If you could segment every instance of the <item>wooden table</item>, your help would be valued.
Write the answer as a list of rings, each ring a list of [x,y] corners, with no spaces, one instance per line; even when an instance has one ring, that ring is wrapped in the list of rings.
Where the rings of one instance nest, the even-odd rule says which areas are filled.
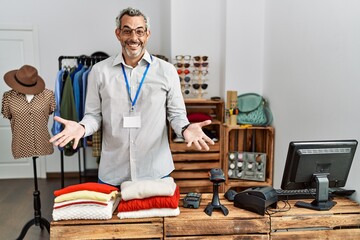
[[[100,221],[92,220],[80,220],[51,222],[50,235],[51,239],[125,239],[169,239],[173,240],[186,239],[252,239],[256,240],[281,239],[294,239],[298,240],[305,239],[360,239],[360,207],[358,203],[345,198],[336,198],[337,204],[330,211],[317,211],[301,208],[294,207],[295,200],[290,200],[291,209],[286,212],[278,212],[274,214],[264,216],[245,210],[234,207],[232,203],[224,199],[222,193],[220,202],[228,208],[229,213],[226,217],[219,209],[214,210],[211,216],[206,215],[203,211],[212,198],[212,194],[203,194],[202,198],[201,205],[198,209],[189,209],[180,207],[180,215],[176,217],[133,219],[119,219],[115,214],[111,220]],[[283,202],[279,202],[277,206],[282,207]],[[182,206],[182,199],[179,204]]]
[[[229,209],[229,213],[226,217],[219,209],[214,210],[211,216],[208,216],[204,211],[207,205],[212,199],[212,194],[203,194],[202,198],[201,205],[198,209],[193,209],[181,208],[181,213],[178,217],[170,218],[164,218],[164,235],[165,239],[235,239],[242,239],[265,240],[269,239],[270,225],[270,219],[268,215],[263,216],[258,214],[234,207],[233,203],[229,202],[223,198],[223,194],[221,194],[220,202]]]
[[[71,239],[77,240],[84,239],[163,239],[163,218],[126,219],[120,219],[114,214],[111,220],[74,220],[51,222],[50,231],[50,238],[55,240],[62,239],[70,240]]]
[[[360,239],[360,208],[359,204],[346,198],[337,198],[334,200],[338,203],[333,208],[328,211],[317,211],[304,208],[299,208],[294,206],[296,200],[290,200],[291,210],[286,212],[279,212],[271,216],[271,229],[270,238],[276,240],[284,240],[293,239],[300,240],[304,239],[308,240],[339,239],[343,240],[354,239]],[[281,207],[282,202],[278,202],[278,207]],[[310,202],[312,201],[307,199],[301,201]]]

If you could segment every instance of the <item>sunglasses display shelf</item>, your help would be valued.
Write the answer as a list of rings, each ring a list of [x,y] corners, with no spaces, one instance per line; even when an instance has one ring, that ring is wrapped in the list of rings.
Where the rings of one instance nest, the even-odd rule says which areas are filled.
[[[240,125],[233,125],[223,124],[223,149],[222,168],[224,171],[226,177],[225,186],[225,191],[231,188],[236,189],[240,191],[250,187],[267,186],[273,186],[273,180],[274,148],[274,143],[275,131],[273,127],[243,127]],[[253,157],[251,156],[259,156],[259,158]],[[261,178],[256,177],[261,175]]]
[[[208,172],[213,168],[221,168],[222,165],[221,160],[223,153],[222,147],[223,143],[222,134],[223,136],[224,108],[224,101],[222,100],[216,101],[204,99],[185,99],[185,103],[188,114],[195,113],[203,113],[212,117],[212,123],[208,126],[203,127],[204,131],[212,134],[215,145],[211,145],[209,151],[202,150],[202,151],[197,150],[194,146],[190,147],[187,147],[185,142],[180,143],[174,141],[174,138],[170,137],[169,142],[175,166],[175,169],[171,175],[175,180],[175,182],[179,185],[181,193],[196,192],[202,192],[204,193],[213,191],[213,185],[209,180]],[[168,132],[169,136],[174,136],[174,132],[170,126]],[[223,183],[220,190],[223,193]]]
[[[195,98],[196,99],[204,99],[205,94],[207,93],[206,90],[208,87],[208,80],[207,76],[209,73],[208,66],[209,68],[208,56],[195,56],[193,57],[189,55],[178,55],[175,57],[175,61],[174,65],[177,69],[181,86],[181,88],[184,98],[189,99]]]

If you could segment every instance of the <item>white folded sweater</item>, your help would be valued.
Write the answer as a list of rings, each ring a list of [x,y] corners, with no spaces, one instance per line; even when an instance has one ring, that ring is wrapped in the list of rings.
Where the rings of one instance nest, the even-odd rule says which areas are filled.
[[[126,201],[134,199],[142,199],[150,197],[159,196],[171,196],[175,193],[176,185],[172,177],[167,177],[160,179],[152,180],[130,181],[126,181],[121,184],[121,198]]]

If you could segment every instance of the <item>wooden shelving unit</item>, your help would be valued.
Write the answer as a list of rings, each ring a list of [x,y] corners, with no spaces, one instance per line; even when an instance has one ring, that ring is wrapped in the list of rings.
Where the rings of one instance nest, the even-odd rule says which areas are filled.
[[[193,191],[206,193],[207,192],[212,192],[213,185],[209,180],[208,172],[213,168],[221,168],[222,149],[223,141],[222,136],[224,117],[224,100],[217,101],[202,99],[185,99],[185,102],[188,114],[193,113],[204,113],[210,115],[212,118],[212,124],[203,128],[213,132],[217,139],[214,145],[210,146],[210,151],[199,151],[193,146],[189,148],[185,143],[177,143],[173,141],[173,130],[169,126],[169,141],[175,165],[175,169],[171,175],[175,180],[175,182],[179,185],[181,193],[185,193]],[[223,185],[221,190],[223,192]]]
[[[226,178],[225,184],[220,185],[220,192],[224,192],[230,188],[235,188],[240,190],[251,187],[262,186],[273,186],[273,180],[274,144],[274,128],[270,127],[251,127],[245,128],[240,125],[230,125],[224,124],[224,101],[215,101],[200,99],[186,99],[185,102],[188,114],[193,113],[205,113],[213,117],[211,125],[204,128],[215,132],[218,140],[215,145],[211,146],[209,151],[199,151],[193,146],[189,149],[185,143],[177,143],[173,141],[174,138],[172,129],[169,126],[169,141],[175,165],[175,169],[171,175],[180,187],[181,193],[185,193],[193,191],[205,193],[213,191],[213,185],[209,180],[209,171],[213,168],[222,168],[225,174]],[[243,179],[229,178],[228,174],[229,164],[228,166],[229,153],[238,152],[254,152],[266,153],[266,164],[264,172],[265,177],[262,181]]]
[[[225,191],[231,188],[243,189],[251,187],[264,186],[273,186],[273,174],[274,152],[274,138],[275,132],[273,127],[243,127],[240,125],[229,125],[223,124],[223,138],[224,145],[223,150],[222,167],[226,176]],[[249,180],[229,178],[228,174],[229,166],[229,154],[236,152],[255,152],[266,153],[266,166],[264,171],[265,175],[265,181]]]

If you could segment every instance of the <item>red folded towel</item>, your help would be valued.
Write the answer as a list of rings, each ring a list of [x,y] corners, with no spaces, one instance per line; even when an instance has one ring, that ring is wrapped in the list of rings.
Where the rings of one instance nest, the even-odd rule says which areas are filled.
[[[141,199],[135,199],[126,201],[122,200],[119,205],[118,207],[118,211],[121,212],[125,212],[142,210],[156,208],[170,208],[174,209],[178,207],[180,197],[180,193],[179,186],[176,187],[176,188],[173,196],[158,196]]]
[[[86,182],[88,183],[84,183],[73,185],[63,188],[59,190],[54,191],[54,194],[56,197],[61,195],[64,194],[79,191],[85,190],[98,192],[107,194],[112,192],[115,191],[119,191],[119,189],[113,186],[110,186],[110,185],[93,182]]]

